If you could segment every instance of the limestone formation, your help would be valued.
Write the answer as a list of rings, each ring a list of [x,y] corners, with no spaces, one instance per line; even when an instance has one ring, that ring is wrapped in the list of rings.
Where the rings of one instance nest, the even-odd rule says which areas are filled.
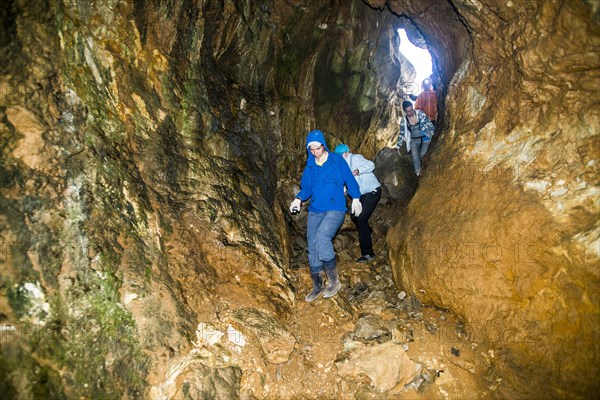
[[[296,342],[294,336],[280,323],[268,315],[257,310],[243,308],[233,312],[231,317],[232,323],[239,325],[239,329],[250,333],[259,345],[264,354],[267,361],[276,364],[280,364],[288,361],[289,357],[293,350]]]
[[[433,386],[454,387],[456,397],[477,386],[479,396],[586,399],[598,393],[600,368],[600,284],[599,172],[600,10],[594,0],[310,0],[137,1],[131,0],[6,0],[0,8],[0,352],[1,398],[253,398],[373,396],[373,387],[394,396]],[[352,267],[354,233],[346,223],[336,241],[344,287],[337,299],[308,306],[301,300],[307,287],[302,218],[286,213],[306,157],[303,137],[312,128],[323,129],[331,147],[342,142],[380,164],[377,171],[385,188],[384,212],[373,218],[375,238],[388,237],[372,270]],[[397,29],[405,27],[412,42],[431,51],[440,109],[437,130],[418,183],[405,153],[392,153],[399,127],[401,90],[416,74],[399,49]],[[437,307],[460,319],[461,359],[444,346],[442,358],[452,360],[443,374],[437,358],[421,348],[409,361],[426,367],[408,377],[377,370],[378,350],[390,348],[399,360],[406,348],[442,335],[449,320],[430,320],[427,307]],[[375,315],[386,340],[355,360],[353,370],[342,378],[334,364],[345,335],[354,331],[362,313]],[[243,333],[244,347],[224,338],[230,331]],[[198,326],[209,327],[223,337],[198,336]],[[364,382],[355,377],[361,371],[371,377]],[[479,377],[482,364],[490,373]],[[480,377],[487,383],[469,385]]]
[[[410,383],[420,372],[422,366],[411,361],[409,357],[401,346],[390,342],[370,347],[358,346],[347,354],[344,354],[340,359],[336,361],[336,366],[342,376],[353,376],[361,374],[367,375],[373,383],[374,387],[381,392],[388,391],[398,384],[402,385]]]
[[[600,87],[598,48],[600,41],[597,5],[584,2],[460,1],[453,2],[469,35],[463,39],[469,50],[449,83],[444,129],[428,162],[429,167],[405,215],[387,238],[397,283],[425,301],[460,313],[476,341],[487,342],[495,351],[494,364],[520,393],[526,393],[535,382],[546,391],[542,396],[576,398],[588,396],[598,388],[593,376],[598,374],[600,315],[598,200],[598,95]],[[424,13],[415,20],[428,38],[437,33],[432,26],[437,16]],[[403,7],[398,1],[390,8]]]

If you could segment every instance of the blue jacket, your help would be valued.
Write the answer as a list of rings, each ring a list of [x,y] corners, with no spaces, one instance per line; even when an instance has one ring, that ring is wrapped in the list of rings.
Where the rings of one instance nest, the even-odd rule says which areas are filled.
[[[317,141],[323,144],[328,152],[328,159],[322,166],[318,166],[314,156],[309,152],[306,165],[300,183],[301,189],[296,197],[300,198],[303,202],[310,198],[309,211],[314,212],[337,211],[347,211],[346,206],[346,198],[344,192],[344,184],[347,188],[348,194],[353,198],[360,199],[360,190],[357,182],[343,157],[328,150],[324,137],[320,131],[312,131],[307,138],[307,144],[311,141]]]

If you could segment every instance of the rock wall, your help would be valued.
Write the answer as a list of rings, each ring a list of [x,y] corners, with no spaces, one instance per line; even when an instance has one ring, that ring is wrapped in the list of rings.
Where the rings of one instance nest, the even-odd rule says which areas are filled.
[[[305,158],[304,139],[307,132],[313,128],[323,129],[331,147],[343,142],[372,158],[382,146],[392,143],[396,137],[399,117],[400,89],[405,82],[412,82],[415,70],[399,52],[397,29],[404,26],[412,26],[408,19],[395,17],[390,13],[368,8],[362,1],[322,1],[306,6],[297,1],[293,7],[289,2],[283,2],[277,12],[285,16],[284,28],[281,32],[282,43],[276,65],[275,86],[280,108],[278,113],[280,122],[282,146],[279,159],[281,171],[285,174],[302,171]]]
[[[8,340],[3,340],[2,393],[14,397],[160,398],[174,391],[171,371],[186,365],[182,376],[220,376],[192,359],[199,321],[220,322],[226,310],[245,306],[283,320],[296,300],[286,273],[288,262],[288,231],[278,193],[278,177],[298,169],[305,156],[303,141],[307,130],[318,127],[347,140],[355,135],[367,138],[384,123],[388,130],[380,141],[391,139],[394,116],[380,107],[402,76],[400,55],[390,60],[394,26],[376,29],[378,21],[395,21],[395,17],[371,9],[361,2],[329,2],[253,1],[59,1],[55,2],[11,0],[1,10],[0,113],[2,188],[0,212],[2,254],[0,322]],[[240,370],[228,370],[227,397],[239,392]],[[390,71],[384,91],[374,84]],[[332,113],[347,115],[336,123]],[[332,81],[327,71],[337,71]],[[353,101],[344,103],[347,92]]]
[[[600,28],[597,3],[580,1],[534,2],[451,1],[468,33],[465,57],[449,85],[445,117],[446,125],[435,142],[417,191],[405,215],[387,237],[397,284],[417,294],[423,301],[459,313],[466,322],[474,341],[490,346],[485,355],[492,369],[504,379],[505,396],[568,398],[592,398],[598,390],[600,315],[598,193],[599,116],[598,112]],[[435,15],[423,14],[413,20],[435,42],[444,26]],[[404,2],[387,1],[392,10],[405,6]]]

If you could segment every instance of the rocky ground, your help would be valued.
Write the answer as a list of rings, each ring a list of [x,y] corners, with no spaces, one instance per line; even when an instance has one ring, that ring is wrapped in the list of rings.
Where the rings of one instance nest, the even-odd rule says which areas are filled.
[[[501,381],[493,375],[493,354],[487,354],[468,338],[459,319],[451,313],[422,304],[414,297],[396,288],[393,283],[391,269],[386,259],[385,238],[389,213],[396,212],[394,207],[385,204],[379,206],[372,218],[377,259],[369,263],[355,263],[359,251],[357,233],[348,217],[335,240],[339,261],[339,272],[343,287],[336,297],[307,303],[303,299],[311,284],[302,252],[298,252],[289,274],[297,293],[297,301],[290,319],[279,323],[261,312],[250,309],[234,311],[223,317],[220,326],[201,326],[198,331],[199,341],[195,359],[215,368],[195,384],[187,377],[188,386],[180,384],[175,398],[195,398],[210,386],[212,394],[237,393],[244,399],[466,399],[492,398]],[[303,239],[299,237],[296,250],[301,249]],[[231,370],[230,365],[238,365],[240,370]],[[234,384],[241,373],[241,385]]]

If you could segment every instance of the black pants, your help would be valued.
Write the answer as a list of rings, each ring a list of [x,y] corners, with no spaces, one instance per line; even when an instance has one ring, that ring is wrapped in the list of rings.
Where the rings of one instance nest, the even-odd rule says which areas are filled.
[[[360,200],[362,207],[362,211],[358,218],[351,214],[351,218],[358,230],[360,247],[362,256],[370,255],[371,256],[375,256],[372,246],[371,231],[368,221],[381,198],[381,186],[374,191],[361,195]]]

